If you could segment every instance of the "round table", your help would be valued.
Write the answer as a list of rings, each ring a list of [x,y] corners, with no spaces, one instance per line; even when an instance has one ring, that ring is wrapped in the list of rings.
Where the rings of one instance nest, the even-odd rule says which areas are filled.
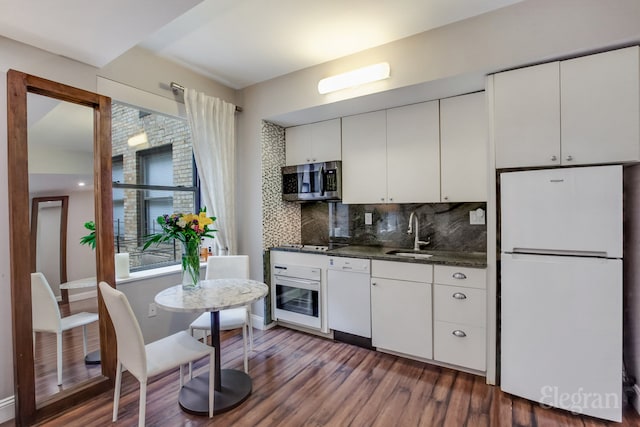
[[[66,282],[59,285],[60,290],[67,290],[87,288],[97,288],[97,277],[88,277]],[[87,354],[85,357],[85,363],[89,365],[101,364],[101,357],[100,350],[96,350]]]
[[[214,413],[221,413],[236,407],[249,397],[252,389],[251,378],[245,372],[232,369],[221,370],[220,361],[220,347],[219,310],[241,307],[259,300],[268,294],[268,285],[258,281],[247,279],[228,278],[224,279],[203,280],[199,282],[199,287],[191,290],[183,290],[181,284],[166,289],[158,293],[155,297],[155,303],[162,308],[169,311],[182,312],[200,312],[207,311],[211,312],[212,345],[216,348],[214,369],[215,373],[214,387],[215,391],[214,406]],[[208,372],[195,377],[184,385],[179,394],[179,402],[182,409],[189,413],[200,415],[208,415],[208,385],[209,377]]]

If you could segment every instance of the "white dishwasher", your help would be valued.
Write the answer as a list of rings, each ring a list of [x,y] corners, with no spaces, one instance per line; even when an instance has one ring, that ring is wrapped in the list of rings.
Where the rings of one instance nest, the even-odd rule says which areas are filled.
[[[329,257],[327,282],[328,294],[328,327],[334,330],[334,337],[339,340],[342,333],[368,338],[370,344],[371,332],[370,259],[336,257]]]

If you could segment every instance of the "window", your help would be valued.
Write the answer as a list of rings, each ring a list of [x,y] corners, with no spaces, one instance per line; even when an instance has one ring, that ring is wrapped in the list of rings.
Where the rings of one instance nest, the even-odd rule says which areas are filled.
[[[128,252],[132,271],[177,263],[181,256],[181,249],[173,241],[153,246],[142,252],[145,236],[159,231],[157,217],[165,214],[197,212],[199,208],[199,191],[188,125],[185,120],[144,111],[123,104],[113,103],[112,112],[113,170],[114,225],[116,252]]]

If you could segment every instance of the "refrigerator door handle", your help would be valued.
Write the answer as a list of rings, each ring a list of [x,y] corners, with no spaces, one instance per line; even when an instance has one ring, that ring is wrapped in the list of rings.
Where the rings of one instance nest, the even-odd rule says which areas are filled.
[[[528,248],[514,248],[510,253],[517,254],[540,255],[549,255],[572,256],[588,257],[601,258],[608,258],[607,253],[600,251],[590,251],[568,250],[552,250],[548,249]]]

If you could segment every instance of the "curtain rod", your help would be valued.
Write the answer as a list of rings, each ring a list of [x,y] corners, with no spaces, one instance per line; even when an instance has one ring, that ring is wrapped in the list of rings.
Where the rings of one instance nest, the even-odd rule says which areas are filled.
[[[183,93],[184,95],[185,87],[175,82],[171,82],[170,85],[171,90],[176,94]],[[244,110],[240,107],[235,105],[235,111],[237,112],[241,112]]]

